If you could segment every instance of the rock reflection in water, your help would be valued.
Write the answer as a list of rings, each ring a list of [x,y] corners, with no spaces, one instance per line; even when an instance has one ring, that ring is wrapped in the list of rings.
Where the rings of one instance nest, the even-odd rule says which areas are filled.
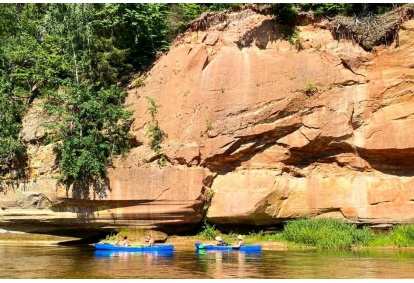
[[[98,251],[90,247],[34,246],[24,246],[0,245],[0,279],[15,278],[19,279],[50,278],[66,279],[79,278],[103,278],[107,279],[124,278],[178,279],[207,278],[233,278],[316,279],[338,279],[342,278],[357,279],[372,278],[376,279],[385,278],[414,278],[412,271],[414,264],[414,250],[366,251],[265,251],[259,253],[248,253],[237,251],[210,251],[176,250],[172,253],[167,254],[154,252],[150,253],[136,252]]]

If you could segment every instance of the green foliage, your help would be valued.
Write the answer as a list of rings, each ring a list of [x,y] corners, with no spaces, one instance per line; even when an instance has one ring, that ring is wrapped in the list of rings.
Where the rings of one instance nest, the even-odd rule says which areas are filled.
[[[283,233],[283,237],[287,240],[295,243],[315,246],[321,249],[348,248],[354,245],[367,245],[373,236],[371,232],[368,228],[358,229],[355,225],[336,220],[328,219],[299,219],[301,220],[290,221],[285,227]]]
[[[0,121],[1,119],[0,128],[0,178],[9,173],[11,169],[18,164],[19,160],[25,155],[25,147],[21,141],[19,133],[21,129],[21,118],[26,106],[18,97],[14,96],[12,92],[10,92],[10,81],[7,80],[7,76],[3,74],[0,78]]]
[[[246,234],[244,238],[246,244],[253,244],[259,242],[278,242],[285,241],[285,240],[282,233],[265,233],[262,231],[258,231],[260,232],[249,232],[247,236]]]
[[[178,3],[174,4],[171,4],[168,14],[166,18],[166,23],[168,27],[168,38],[171,42],[177,35],[185,30],[187,24],[199,16],[204,12],[207,11],[207,7],[203,5],[195,3]]]
[[[286,27],[283,30],[284,38],[289,41],[290,44],[293,45],[298,52],[302,50],[303,50],[303,46],[299,36],[298,29],[294,28]]]
[[[196,235],[204,239],[210,240],[214,240],[217,235],[217,232],[215,228],[215,225],[211,225],[206,222],[208,221],[204,221],[204,225],[202,226],[202,230]]]
[[[150,104],[149,110],[151,115],[151,119],[147,133],[151,138],[149,145],[156,153],[160,153],[161,151],[161,143],[163,139],[164,135],[164,132],[159,128],[157,119],[158,109],[161,105],[157,105],[153,99],[147,96],[146,98]]]
[[[4,115],[3,122],[0,126],[0,176],[16,168],[18,161],[24,159],[26,149],[20,139],[21,121],[27,107],[37,97],[46,98],[47,111],[60,119],[50,126],[56,131],[47,140],[57,142],[61,179],[67,183],[72,183],[78,180],[87,180],[98,181],[104,178],[112,155],[124,152],[128,147],[128,120],[132,114],[122,105],[125,95],[120,89],[129,79],[130,73],[135,70],[142,72],[152,63],[157,52],[168,49],[166,16],[169,11],[169,4],[117,3],[112,4],[86,3],[67,4],[63,3],[43,4],[18,4],[1,4],[0,11],[0,115]],[[160,136],[156,127],[153,135]]]
[[[329,16],[344,15],[349,16],[358,15],[362,15],[370,13],[377,14],[382,14],[398,7],[400,4],[382,3],[300,3],[302,4],[297,4],[300,9],[304,11],[308,11],[310,10],[314,11],[315,15],[322,16]]]
[[[97,12],[97,16],[93,24],[99,35],[110,38],[115,46],[120,50],[126,50],[128,59],[123,62],[129,62],[135,68],[145,69],[151,63],[156,53],[161,50],[166,50],[169,42],[165,39],[168,33],[168,28],[165,19],[169,13],[168,4],[164,3],[108,3],[102,4]]]
[[[158,164],[162,167],[166,165],[167,161],[166,157],[163,155],[158,159]]]
[[[223,11],[230,10],[238,8],[241,8],[243,4],[239,3],[215,3],[211,4],[207,4],[209,12],[210,11]]]
[[[31,99],[36,90],[36,86],[40,84],[42,75],[44,71],[40,46],[36,38],[37,31],[35,28],[38,18],[37,14],[38,6],[34,4],[1,4],[0,9],[0,109],[0,117],[2,122],[0,125],[0,179],[13,172],[22,172],[21,167],[26,155],[26,149],[20,138],[20,134],[22,118],[27,108],[27,104]]]
[[[290,247],[316,247],[320,249],[339,249],[350,248],[355,246],[380,247],[388,247],[392,246],[405,247],[414,247],[414,224],[408,224],[399,225],[392,229],[386,234],[382,234],[374,235],[373,231],[366,226],[359,230],[356,225],[333,219],[299,219],[288,222],[283,231],[279,233],[265,233],[262,231],[257,232],[253,231],[243,236],[246,244],[256,244],[262,242],[283,242]],[[231,243],[237,241],[237,234],[231,232],[227,235],[223,234],[216,230],[214,225],[209,225],[205,220],[203,228],[196,236],[208,240],[214,240],[215,236],[220,235],[224,241]]]
[[[213,129],[212,122],[211,121],[207,121],[206,132],[207,132]]]
[[[307,94],[311,94],[316,91],[316,87],[314,83],[313,84],[312,80],[308,79],[307,82],[306,87],[305,85],[304,92]]]
[[[392,229],[386,234],[377,235],[369,242],[369,246],[372,247],[396,246],[401,247],[414,247],[414,224],[402,224],[398,225]]]
[[[298,91],[302,92],[308,96],[310,96],[317,92],[318,90],[318,89],[315,84],[314,84],[312,80],[308,79],[305,87],[297,90]]]
[[[154,151],[154,152],[159,153],[161,152],[161,144],[163,137],[163,131],[159,128],[158,123],[152,124],[152,122],[149,126],[148,133],[152,138],[149,144],[150,146]]]
[[[111,234],[107,235],[106,235],[105,239],[100,241],[101,242],[113,242],[117,240],[117,236],[116,234],[112,232]]]
[[[404,225],[399,225],[390,231],[389,236],[390,239],[396,246],[401,247],[407,247],[414,246],[414,225],[412,224],[406,224]]]
[[[242,4],[238,3],[212,3],[208,4],[192,3],[171,3],[169,8],[165,22],[168,29],[168,33],[167,38],[169,42],[173,41],[177,35],[185,31],[186,26],[193,20],[200,16],[202,13],[207,12],[220,11],[231,10],[237,8],[242,7]]]
[[[294,25],[294,24],[296,20],[296,16],[298,15],[298,11],[293,4],[289,3],[274,3],[276,4],[271,4],[271,9],[270,7],[271,12],[275,17],[276,15],[276,22],[282,25],[290,26]]]
[[[132,113],[122,104],[126,94],[117,87],[95,91],[92,86],[87,86],[71,81],[65,81],[59,90],[50,97],[46,108],[49,114],[61,117],[58,121],[49,125],[55,131],[47,140],[60,141],[57,145],[57,150],[63,183],[70,184],[77,180],[101,181],[106,175],[106,168],[110,163],[110,156],[124,152],[129,147],[127,140],[129,136],[126,123],[119,123],[120,119],[129,119]]]
[[[376,235],[369,241],[368,246],[371,247],[379,247],[394,246],[394,244],[390,238],[389,235]]]
[[[295,25],[296,17],[299,13],[298,11],[313,11],[318,16],[328,16],[332,17],[337,15],[356,16],[365,15],[370,13],[375,14],[382,14],[398,7],[399,4],[383,3],[299,3],[295,4],[289,3],[275,3],[270,5],[270,11],[275,17],[276,22],[282,25],[292,27]]]
[[[356,4],[348,3],[301,3],[299,5],[302,10],[306,11],[310,10],[314,11],[315,15],[321,16],[319,15],[334,16],[339,14],[343,15],[347,15],[351,13],[355,9],[352,7]]]

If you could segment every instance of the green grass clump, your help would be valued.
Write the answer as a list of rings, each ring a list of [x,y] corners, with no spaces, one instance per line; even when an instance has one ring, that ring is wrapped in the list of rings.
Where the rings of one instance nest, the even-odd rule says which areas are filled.
[[[243,235],[246,244],[254,244],[258,242],[280,242],[284,241],[282,233],[265,233],[262,231],[258,232],[251,232],[250,231],[248,235]]]
[[[409,247],[414,246],[414,225],[412,224],[403,224],[397,226],[390,231],[389,236],[389,237],[391,241],[395,245],[399,247]]]
[[[367,245],[374,235],[369,228],[358,229],[356,225],[337,220],[329,219],[300,219],[298,220],[292,221],[287,224],[283,232],[283,238],[294,243],[312,246],[322,249],[349,248],[354,245],[364,246]]]
[[[369,247],[383,247],[394,246],[394,244],[392,240],[390,239],[389,235],[375,235],[368,244]]]

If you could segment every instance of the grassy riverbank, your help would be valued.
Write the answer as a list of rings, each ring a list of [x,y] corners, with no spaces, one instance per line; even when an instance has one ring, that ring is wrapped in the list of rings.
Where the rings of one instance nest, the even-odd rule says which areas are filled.
[[[374,231],[366,227],[360,228],[353,224],[331,219],[300,219],[288,222],[282,231],[278,233],[249,232],[243,235],[246,244],[251,245],[262,245],[264,250],[285,250],[308,249],[332,249],[389,248],[414,248],[414,225],[410,224],[404,224],[398,225],[384,234],[375,234]],[[167,237],[166,243],[175,245],[177,249],[194,249],[194,243],[198,242],[211,243],[215,243],[215,236],[221,236],[223,240],[231,245],[236,243],[238,234],[231,233],[226,235],[220,231],[213,225],[205,223],[201,231],[194,235],[186,236],[171,235]],[[19,243],[26,244],[31,243],[54,244],[78,240],[81,238],[56,236],[44,234],[26,233],[8,233],[0,233],[0,243]],[[123,236],[128,235],[131,245],[138,245],[145,244],[145,230],[139,229],[128,229],[126,228],[115,234],[108,235],[100,240],[104,242],[115,243],[123,239]]]
[[[367,227],[359,228],[354,224],[347,223],[342,221],[330,219],[301,219],[288,222],[281,233],[265,234],[264,232],[243,234],[246,244],[257,244],[268,245],[272,243],[278,243],[278,248],[283,246],[289,249],[314,248],[319,249],[341,249],[364,248],[393,248],[414,247],[414,225],[410,224],[404,224],[398,225],[384,234],[375,234],[374,231]],[[237,242],[237,234],[222,234],[212,225],[205,223],[203,229],[197,236],[204,241],[208,240],[213,241],[216,236],[221,236],[225,242],[232,243]]]

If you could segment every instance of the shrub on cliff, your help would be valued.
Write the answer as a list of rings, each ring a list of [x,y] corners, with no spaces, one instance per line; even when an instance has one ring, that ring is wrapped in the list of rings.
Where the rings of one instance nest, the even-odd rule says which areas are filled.
[[[83,180],[96,182],[106,177],[106,168],[110,163],[110,156],[121,153],[128,148],[128,133],[127,124],[118,122],[122,119],[129,119],[131,114],[122,103],[126,94],[118,88],[114,87],[105,90],[95,91],[91,88],[71,81],[62,85],[59,91],[53,94],[53,100],[45,106],[49,113],[62,118],[49,126],[56,131],[48,139],[55,141],[62,141],[56,145],[62,181],[67,184],[71,184],[78,180]]]

